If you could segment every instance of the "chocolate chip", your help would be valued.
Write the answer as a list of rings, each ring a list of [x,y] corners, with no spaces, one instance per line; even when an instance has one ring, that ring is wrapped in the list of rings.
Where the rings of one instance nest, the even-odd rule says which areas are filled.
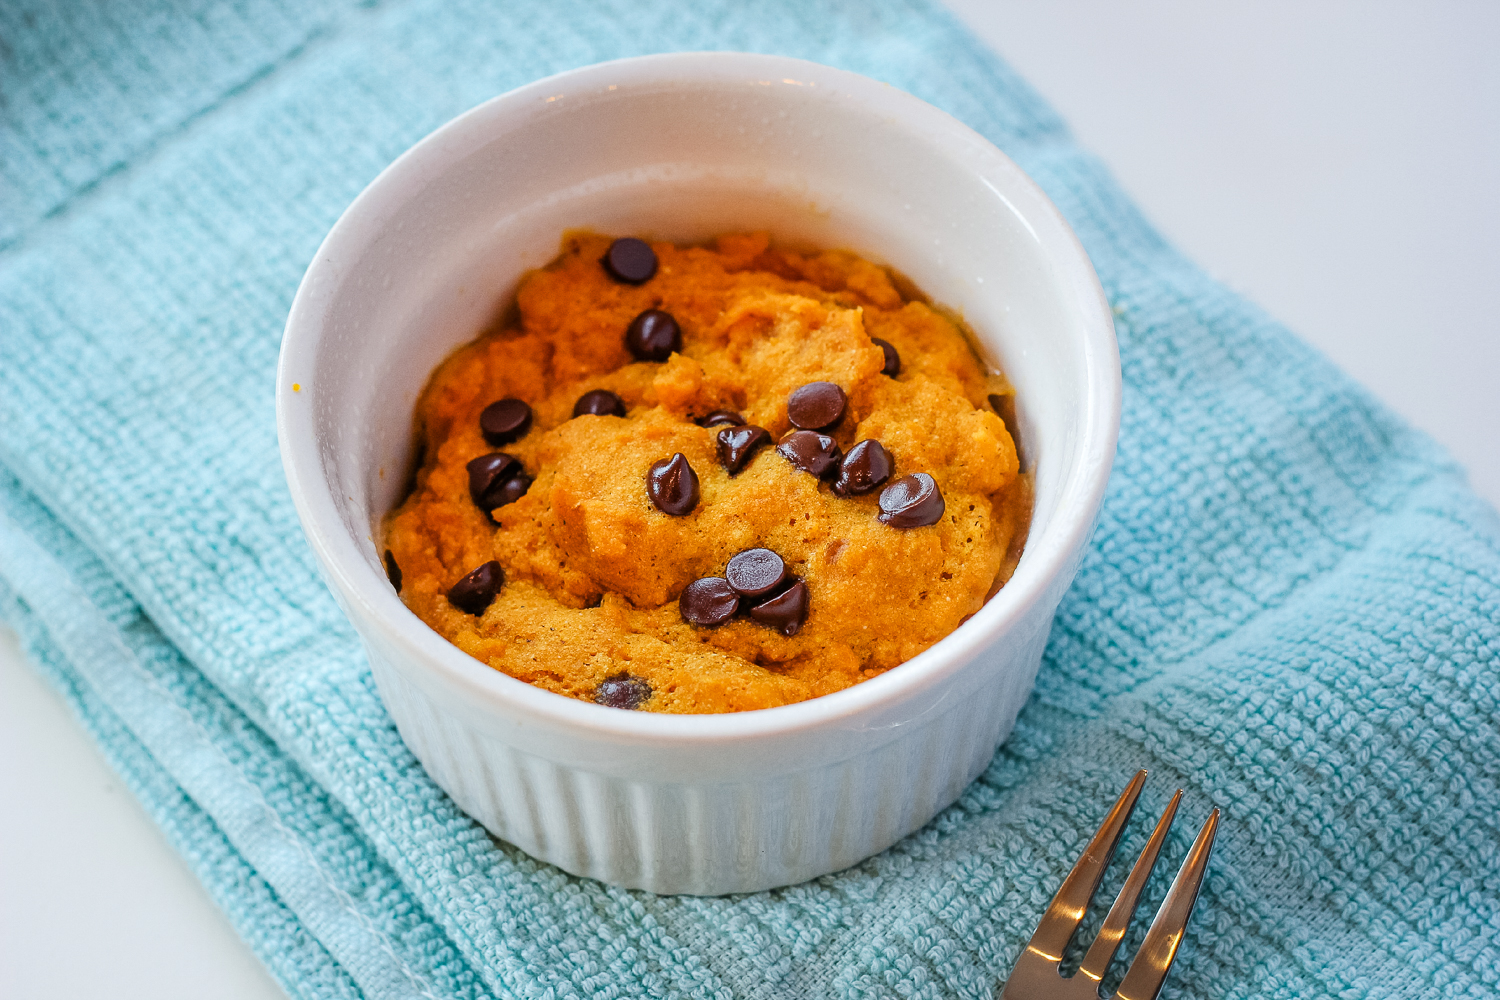
[[[787,579],[786,567],[780,556],[767,548],[754,548],[740,552],[729,560],[725,576],[728,585],[742,596],[756,598],[772,593]]]
[[[807,430],[826,430],[837,424],[844,415],[847,399],[843,390],[835,383],[819,381],[806,384],[793,392],[788,399],[787,408],[788,420],[796,427]]]
[[[477,457],[466,464],[469,480],[469,488],[472,500],[481,509],[487,511],[502,505],[501,488],[511,479],[523,472],[522,464],[513,456],[503,452],[496,452]]]
[[[739,608],[739,597],[724,578],[706,577],[694,581],[684,588],[679,600],[679,608],[683,619],[694,625],[707,626],[717,626],[731,619]]]
[[[749,615],[754,620],[778,629],[784,636],[791,637],[796,635],[807,618],[809,603],[809,592],[805,583],[799,580],[782,593],[760,604],[750,608]]]
[[[894,463],[889,453],[878,440],[863,440],[854,445],[841,462],[838,475],[831,488],[840,496],[855,496],[868,494],[881,486],[892,474]]]
[[[447,598],[454,606],[467,613],[478,616],[483,614],[504,584],[504,571],[497,561],[489,561],[478,567],[460,580],[448,591]]]
[[[496,494],[496,501],[490,509],[491,513],[495,509],[509,504],[518,500],[528,492],[530,485],[534,482],[534,478],[523,473],[514,476],[501,484]]]
[[[400,569],[391,550],[387,549],[384,554],[384,564],[390,583],[398,594],[401,590],[402,574]]]
[[[669,459],[660,460],[651,466],[646,477],[648,495],[652,503],[661,511],[672,516],[683,516],[692,511],[699,501],[700,493],[699,479],[683,454],[678,452]]]
[[[521,400],[512,397],[500,400],[487,406],[480,416],[480,427],[486,442],[496,446],[515,441],[526,433],[530,428],[533,416],[531,407]]]
[[[901,369],[900,357],[895,347],[885,340],[878,338],[871,338],[871,342],[882,349],[884,356],[884,365],[881,373],[891,377],[898,375]]]
[[[607,707],[630,710],[635,709],[646,702],[652,695],[651,684],[644,679],[624,672],[610,676],[602,681],[597,688],[593,699],[596,703]]]
[[[639,360],[660,362],[668,359],[671,354],[682,349],[682,337],[678,323],[669,313],[658,309],[648,309],[637,316],[628,327],[625,338],[627,349]]]
[[[741,414],[732,411],[722,409],[713,411],[705,416],[694,420],[699,426],[710,428],[718,426],[740,426],[747,423]]]
[[[603,389],[597,389],[586,393],[578,399],[573,410],[573,417],[591,415],[624,417],[627,413],[624,401],[614,392]]]
[[[600,262],[611,277],[620,282],[636,285],[642,284],[655,275],[658,264],[657,257],[649,244],[637,238],[625,237],[614,241]]]
[[[879,499],[880,513],[877,520],[896,528],[911,528],[935,524],[942,518],[945,508],[944,500],[934,479],[928,473],[915,473],[898,479],[883,490]]]
[[[842,454],[837,442],[831,437],[809,430],[796,430],[785,436],[777,447],[777,451],[797,468],[820,478],[836,474]]]
[[[717,446],[720,462],[732,477],[741,471],[757,451],[771,442],[770,433],[764,428],[753,425],[724,428],[717,433]]]

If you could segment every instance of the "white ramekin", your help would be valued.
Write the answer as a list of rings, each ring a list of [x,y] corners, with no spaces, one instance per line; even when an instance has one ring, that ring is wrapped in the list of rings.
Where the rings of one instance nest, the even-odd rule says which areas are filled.
[[[718,52],[641,57],[567,72],[490,100],[435,131],[382,172],[338,220],[308,269],[289,315],[278,373],[277,420],[285,471],[306,535],[336,596],[366,644],[377,686],[404,739],[442,789],[497,836],[575,874],[664,893],[722,894],[786,885],[844,868],[884,849],[946,807],[989,761],[1030,692],[1054,613],[1095,523],[1115,449],[1121,379],[1111,316],[1087,257],[1049,200],[1009,159],[965,125],[909,95],[866,78],[794,59]],[[489,668],[451,646],[404,607],[386,580],[377,539],[381,518],[400,501],[412,457],[412,406],[436,363],[502,315],[523,273],[555,257],[563,231],[576,227],[692,242],[723,232],[765,229],[787,244],[851,249],[901,270],[938,302],[959,310],[1016,387],[1020,429],[1035,476],[1035,511],[1025,553],[1010,583],[963,627],[911,661],[857,687],[796,705],[726,716],[669,716],[614,710],[548,693]]]

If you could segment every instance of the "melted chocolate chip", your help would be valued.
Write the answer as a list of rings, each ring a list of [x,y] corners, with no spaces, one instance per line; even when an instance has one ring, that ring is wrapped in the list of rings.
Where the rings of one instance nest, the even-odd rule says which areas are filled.
[[[663,512],[673,516],[683,516],[692,511],[699,501],[700,493],[699,479],[683,454],[678,452],[669,459],[660,460],[651,466],[646,477],[648,495],[653,505]]]
[[[739,597],[724,578],[706,577],[694,581],[684,588],[679,600],[679,609],[684,620],[694,625],[707,626],[716,626],[728,621],[735,615],[739,606]]]
[[[820,478],[829,477],[836,474],[842,454],[837,442],[831,437],[809,430],[796,430],[784,437],[777,447],[777,451],[797,468]]]
[[[942,518],[945,508],[944,500],[934,479],[928,473],[915,473],[898,479],[883,490],[879,499],[880,513],[878,518],[881,522],[896,528],[913,528],[935,524]]]
[[[652,691],[650,683],[644,679],[624,672],[609,676],[597,686],[593,701],[606,707],[631,710],[636,709],[651,697]]]
[[[611,391],[603,389],[597,389],[586,393],[578,399],[573,410],[573,417],[591,415],[624,417],[626,413],[625,403],[618,395]]]
[[[665,311],[657,309],[648,309],[637,316],[628,327],[625,338],[626,347],[637,360],[658,362],[667,360],[671,354],[682,349],[682,338],[680,328],[675,318]]]
[[[717,447],[720,462],[732,477],[741,471],[757,451],[771,442],[770,433],[762,427],[751,425],[725,428],[717,433]]]
[[[832,488],[839,496],[855,496],[868,494],[881,486],[892,474],[894,464],[891,455],[878,440],[864,440],[855,444],[844,458]]]
[[[504,571],[497,561],[490,561],[481,565],[464,577],[449,590],[447,595],[449,602],[464,612],[477,616],[483,614],[504,584]]]
[[[620,282],[636,285],[641,284],[653,277],[657,270],[658,263],[656,255],[648,243],[637,238],[625,237],[614,241],[600,262],[611,277]]]
[[[891,377],[898,375],[901,369],[900,357],[895,347],[885,340],[878,338],[871,338],[871,342],[882,349],[884,356],[884,365],[881,373]]]
[[[742,415],[733,411],[720,409],[713,411],[705,416],[696,419],[695,422],[700,426],[708,428],[719,426],[743,426],[746,422]]]
[[[750,598],[759,598],[776,591],[787,579],[786,567],[780,556],[765,547],[741,551],[729,560],[725,575],[728,586],[741,595]]]
[[[809,592],[805,583],[799,580],[780,594],[750,608],[749,615],[753,620],[778,629],[784,636],[791,637],[796,635],[807,618],[809,605]]]
[[[402,574],[400,569],[391,550],[387,549],[384,554],[384,564],[390,583],[398,594],[401,590]]]
[[[847,398],[843,390],[835,383],[819,381],[806,384],[793,392],[787,401],[787,416],[792,425],[805,430],[825,430],[831,428],[841,420],[846,408]]]
[[[477,457],[466,464],[469,480],[469,488],[472,500],[479,509],[488,511],[503,504],[502,489],[507,482],[523,472],[522,464],[513,456],[500,451]]]
[[[496,446],[515,441],[526,433],[530,428],[533,416],[531,407],[523,401],[515,398],[505,398],[487,406],[480,416],[480,427],[486,442]]]

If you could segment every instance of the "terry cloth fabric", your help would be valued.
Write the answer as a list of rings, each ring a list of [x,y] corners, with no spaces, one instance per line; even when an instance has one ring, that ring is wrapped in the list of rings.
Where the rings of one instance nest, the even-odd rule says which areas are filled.
[[[1225,810],[1218,850],[1167,996],[1495,997],[1500,982],[1500,526],[1448,458],[1265,315],[1212,281],[1163,243],[1046,105],[937,6],[920,0],[658,3],[244,0],[231,4],[136,0],[9,0],[0,22],[0,602],[27,649],[292,997],[990,997],[1113,796],[1138,766],[1154,771],[1140,813],[1156,813],[1177,783],[1188,791],[1163,869],[1172,868],[1211,805]],[[654,897],[570,877],[494,840],[446,800],[405,749],[376,696],[357,640],[318,578],[285,489],[273,426],[273,374],[284,317],[308,259],[340,211],[395,155],[459,111],[547,73],[635,53],[714,48],[778,52],[884,79],[949,111],[993,140],[1044,186],[1082,238],[1115,309],[1126,387],[1119,455],[1098,532],[1056,620],[1034,696],[989,770],[925,829],[857,868],[785,890],[725,899]],[[1137,817],[1120,857],[1134,856],[1151,819]]]

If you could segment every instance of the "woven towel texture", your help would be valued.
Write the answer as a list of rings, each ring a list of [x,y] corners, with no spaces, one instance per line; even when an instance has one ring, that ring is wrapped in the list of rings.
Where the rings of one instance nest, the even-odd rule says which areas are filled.
[[[0,21],[0,613],[292,997],[990,997],[1107,804],[1137,766],[1153,769],[1141,813],[1156,811],[1181,783],[1185,818],[1168,846],[1173,868],[1210,805],[1226,810],[1218,853],[1166,996],[1492,997],[1500,992],[1500,523],[1445,456],[1263,314],[1210,280],[1161,241],[1045,104],[937,7],[919,0],[656,3],[241,0],[232,4],[162,0],[9,1]],[[316,575],[282,479],[273,426],[273,377],[282,324],[304,267],[338,213],[383,166],[436,125],[490,96],[558,70],[644,52],[712,48],[774,52],[817,60],[888,81],[944,108],[985,134],[1041,183],[1081,236],[1115,309],[1126,389],[1119,454],[1101,522],[1076,583],[1060,608],[1034,696],[989,770],[924,830],[855,869],[784,890],[730,899],[663,898],[574,879],[490,838],[426,779],[380,706],[356,639]],[[1139,850],[1148,820],[1136,819],[1121,856]]]

